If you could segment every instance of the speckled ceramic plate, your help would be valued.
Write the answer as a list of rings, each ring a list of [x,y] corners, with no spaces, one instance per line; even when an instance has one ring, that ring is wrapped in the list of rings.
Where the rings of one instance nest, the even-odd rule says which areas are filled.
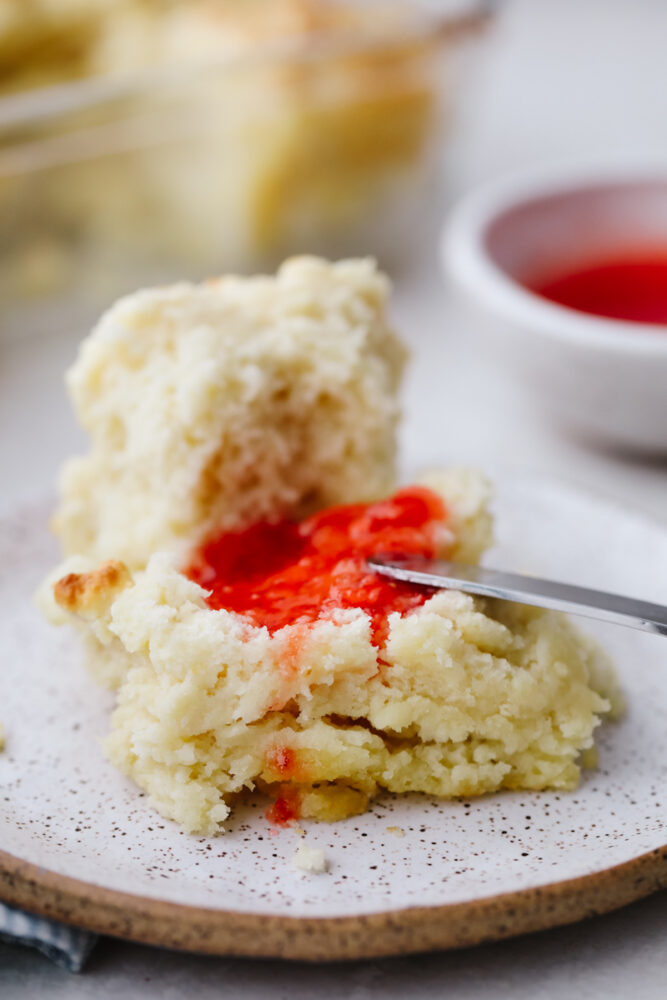
[[[289,865],[300,839],[293,830],[275,831],[268,826],[261,801],[236,812],[229,831],[215,838],[190,837],[152,812],[138,790],[105,762],[98,739],[106,730],[113,697],[95,687],[82,668],[76,642],[68,631],[47,627],[32,608],[30,594],[57,554],[46,530],[46,503],[12,513],[0,523],[1,609],[0,716],[6,727],[7,749],[0,757],[0,899],[87,927],[132,939],[204,952],[325,959],[359,957],[462,945],[559,924],[617,907],[667,884],[667,638],[590,624],[616,658],[629,705],[624,721],[604,727],[599,737],[600,765],[573,794],[499,794],[470,802],[384,797],[366,815],[332,825],[308,824],[307,843],[323,848],[331,865],[327,874],[301,877]],[[667,530],[608,504],[553,485],[516,480],[498,485],[497,520],[499,543],[488,562],[667,602]]]

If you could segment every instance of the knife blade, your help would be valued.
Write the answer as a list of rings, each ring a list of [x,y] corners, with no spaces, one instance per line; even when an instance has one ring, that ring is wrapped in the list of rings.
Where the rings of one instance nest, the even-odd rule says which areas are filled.
[[[367,559],[368,566],[374,571],[394,579],[437,588],[454,589],[470,594],[501,599],[575,614],[662,635],[667,637],[667,606],[640,600],[630,597],[551,580],[496,569],[416,556],[374,555]]]

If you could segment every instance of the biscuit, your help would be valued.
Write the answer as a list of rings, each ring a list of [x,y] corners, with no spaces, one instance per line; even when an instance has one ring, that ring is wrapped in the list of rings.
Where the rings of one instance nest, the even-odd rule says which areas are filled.
[[[39,602],[52,622],[73,624],[85,638],[91,672],[118,694],[105,752],[144,791],[157,811],[194,833],[216,833],[238,797],[258,789],[274,799],[268,817],[280,824],[303,818],[334,820],[362,811],[383,790],[455,797],[508,789],[572,789],[592,752],[595,729],[618,703],[612,669],[601,650],[559,614],[444,590],[439,592],[379,581],[363,560],[387,541],[406,551],[476,562],[491,543],[490,490],[485,478],[471,469],[432,473],[419,485],[386,500],[394,484],[397,395],[405,353],[386,318],[388,283],[371,261],[288,260],[275,277],[235,278],[140,292],[112,307],[85,343],[67,380],[78,415],[91,440],[89,453],[66,464],[56,525],[68,557],[42,588]],[[217,556],[238,574],[221,579]],[[274,552],[268,539],[282,539]]]
[[[73,621],[92,639],[90,668],[100,681],[117,687],[117,705],[105,746],[111,760],[147,792],[157,811],[195,833],[214,833],[240,793],[259,788],[277,800],[269,816],[280,824],[303,817],[332,821],[364,810],[381,791],[417,791],[443,797],[470,796],[505,788],[573,788],[579,780],[582,752],[592,747],[595,728],[612,707],[611,670],[602,652],[559,614],[448,592],[437,593],[408,614],[389,614],[386,638],[376,646],[367,613],[347,607],[306,625],[294,623],[272,633],[227,610],[213,610],[207,603],[208,592],[181,573],[168,556],[157,554],[122,591],[108,587],[108,601],[98,599],[99,614],[91,621],[72,615],[58,585],[49,613],[53,620]],[[449,518],[439,554],[474,550],[480,539],[490,537],[484,481],[453,472],[441,479]]]
[[[183,551],[207,534],[285,512],[300,516],[327,505],[380,498],[394,487],[395,433],[398,414],[397,391],[405,353],[385,317],[389,284],[369,259],[330,264],[317,258],[295,258],[284,264],[275,277],[225,277],[199,285],[185,284],[139,292],[122,300],[106,313],[84,345],[66,379],[75,411],[91,442],[88,454],[67,461],[61,476],[61,501],[53,523],[66,554],[81,554],[97,560],[120,560],[132,569],[142,568],[154,551]]]

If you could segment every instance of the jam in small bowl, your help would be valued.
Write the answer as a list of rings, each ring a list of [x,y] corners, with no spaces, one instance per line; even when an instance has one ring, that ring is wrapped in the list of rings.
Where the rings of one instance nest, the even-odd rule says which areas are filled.
[[[555,169],[498,181],[464,198],[448,220],[443,239],[443,258],[448,275],[462,294],[470,313],[470,333],[483,336],[488,354],[533,397],[534,403],[553,419],[591,440],[635,450],[667,453],[667,162],[663,168],[601,167]]]

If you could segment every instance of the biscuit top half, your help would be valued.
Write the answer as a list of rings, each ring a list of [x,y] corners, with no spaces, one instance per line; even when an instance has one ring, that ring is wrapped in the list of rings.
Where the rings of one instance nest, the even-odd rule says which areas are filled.
[[[184,284],[142,291],[121,300],[106,313],[83,345],[66,379],[76,414],[89,438],[89,452],[66,462],[61,475],[59,508],[53,522],[66,554],[123,561],[132,569],[144,568],[152,552],[169,551],[181,557],[213,532],[234,529],[268,517],[302,517],[327,505],[371,501],[389,493],[395,484],[397,394],[406,353],[386,319],[389,284],[370,259],[333,262],[303,256],[286,261],[275,276],[221,278],[198,285]]]

